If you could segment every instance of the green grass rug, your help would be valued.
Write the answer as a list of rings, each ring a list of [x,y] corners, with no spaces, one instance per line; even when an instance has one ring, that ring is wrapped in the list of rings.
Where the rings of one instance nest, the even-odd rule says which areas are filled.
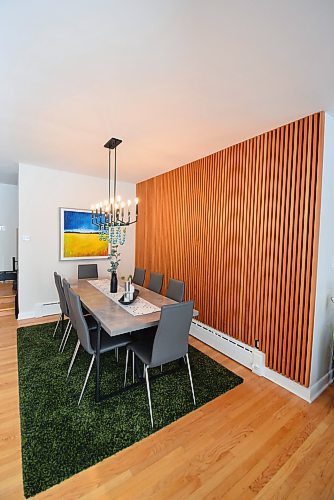
[[[185,366],[174,373],[151,381],[151,391],[155,429],[151,429],[146,389],[144,385],[98,404],[94,400],[95,372],[93,368],[80,408],[77,403],[90,358],[81,347],[70,376],[66,381],[66,374],[76,341],[76,334],[72,332],[64,353],[58,353],[60,337],[52,338],[54,323],[18,328],[18,358],[22,451],[23,478],[25,497],[32,496],[50,487],[129,446],[194,410],[187,370]],[[242,379],[194,348],[190,347],[189,355],[192,369],[197,408],[242,383]],[[117,364],[114,353],[102,354],[101,393],[107,393],[122,387],[124,374],[124,349]],[[131,378],[131,365],[128,372],[129,382]]]

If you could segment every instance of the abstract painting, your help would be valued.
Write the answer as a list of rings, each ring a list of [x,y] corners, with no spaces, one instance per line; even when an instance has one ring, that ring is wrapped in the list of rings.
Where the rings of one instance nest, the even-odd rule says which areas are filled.
[[[60,260],[88,259],[107,258],[108,254],[108,242],[99,240],[98,228],[91,223],[91,212],[87,210],[60,208]]]

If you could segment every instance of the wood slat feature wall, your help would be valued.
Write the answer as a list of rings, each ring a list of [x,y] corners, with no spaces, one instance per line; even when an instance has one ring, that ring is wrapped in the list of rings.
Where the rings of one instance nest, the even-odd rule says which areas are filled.
[[[195,299],[195,306],[200,312],[199,320],[252,346],[259,340],[259,348],[266,353],[267,366],[308,387],[309,381],[314,311],[321,184],[324,114],[318,113],[228,148],[167,173],[137,184],[137,195],[140,199],[139,216],[136,231],[136,265],[147,269],[147,280],[151,271],[163,272],[165,278],[164,293],[169,276],[186,281],[186,298]]]

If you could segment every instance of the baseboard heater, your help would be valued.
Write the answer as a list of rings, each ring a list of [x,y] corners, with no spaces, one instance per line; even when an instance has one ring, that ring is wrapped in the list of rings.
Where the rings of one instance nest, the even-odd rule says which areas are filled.
[[[332,371],[311,387],[305,387],[265,366],[265,353],[255,348],[243,343],[196,320],[193,320],[190,331],[191,335],[237,362],[250,369],[253,373],[264,377],[310,403],[319,396],[333,380]]]
[[[40,317],[52,315],[61,313],[60,312],[60,307],[59,302],[56,301],[54,302],[39,303],[35,304],[35,317]]]
[[[248,345],[212,328],[209,326],[197,320],[193,320],[191,325],[190,334],[194,337],[198,339],[239,363],[252,370],[254,370],[254,365],[253,348]]]

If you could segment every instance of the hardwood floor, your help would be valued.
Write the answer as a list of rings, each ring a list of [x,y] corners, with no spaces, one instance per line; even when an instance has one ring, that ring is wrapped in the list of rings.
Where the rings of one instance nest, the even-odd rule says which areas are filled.
[[[13,289],[13,282],[0,282],[0,317],[5,316],[13,316],[15,313],[15,292]]]
[[[334,386],[330,387],[311,405],[264,379],[258,377],[243,367],[196,340],[192,340],[193,345],[244,378],[243,384],[140,442],[42,493],[35,498],[62,498],[66,499],[83,498],[127,498],[170,498],[279,499],[334,499]],[[31,324],[38,321],[17,321],[12,317],[1,317],[0,321],[1,427],[0,456],[0,498],[9,499],[23,498],[20,450],[20,428],[18,406],[17,365],[16,354],[16,327]],[[37,322],[46,322],[51,318],[44,318]]]

